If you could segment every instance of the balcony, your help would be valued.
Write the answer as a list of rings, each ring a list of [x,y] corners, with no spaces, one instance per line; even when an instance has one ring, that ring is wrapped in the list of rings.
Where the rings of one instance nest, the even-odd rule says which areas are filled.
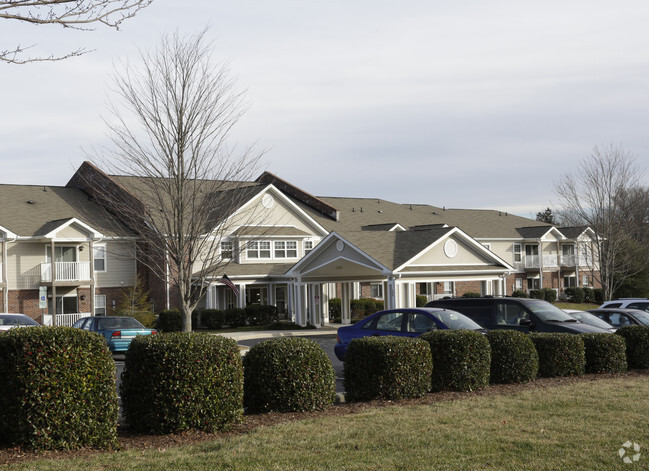
[[[543,256],[535,255],[524,255],[524,267],[527,269],[537,269],[541,268],[541,261],[543,268],[555,268],[559,267],[558,258],[556,254],[541,255]]]
[[[91,267],[90,262],[55,262],[55,278],[56,282],[71,282],[90,281],[91,277]],[[52,282],[52,263],[40,263],[41,273],[41,282]]]

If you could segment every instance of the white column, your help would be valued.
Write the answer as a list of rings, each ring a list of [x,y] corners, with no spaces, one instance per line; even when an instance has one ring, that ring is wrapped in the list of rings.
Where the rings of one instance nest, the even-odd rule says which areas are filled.
[[[246,291],[246,286],[247,285],[243,284],[241,285],[237,285],[239,289],[239,295],[237,299],[237,307],[243,309],[245,309]]]
[[[341,320],[342,324],[350,324],[351,322],[350,302],[351,298],[351,284],[347,282],[341,284],[341,291],[342,289],[341,298]]]
[[[386,284],[387,288],[385,292],[385,301],[384,305],[385,309],[395,309],[397,304],[396,303],[396,283],[394,277],[389,276]]]

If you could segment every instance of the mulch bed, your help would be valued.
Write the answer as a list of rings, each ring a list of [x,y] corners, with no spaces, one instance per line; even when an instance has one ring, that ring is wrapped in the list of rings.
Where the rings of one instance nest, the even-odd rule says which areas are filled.
[[[447,401],[454,401],[474,397],[489,397],[513,394],[522,391],[541,388],[549,388],[586,382],[593,382],[609,377],[649,377],[649,370],[634,370],[620,375],[587,375],[578,377],[550,378],[538,379],[532,382],[523,384],[493,385],[483,390],[470,392],[446,392],[432,393],[417,399],[408,399],[399,401],[373,400],[375,401],[336,404],[323,411],[312,412],[249,414],[244,415],[243,422],[234,426],[230,431],[210,434],[198,431],[190,431],[178,434],[160,435],[145,435],[129,433],[128,427],[118,427],[118,450],[164,450],[171,447],[195,444],[228,436],[244,435],[259,427],[307,419],[355,414],[372,408],[411,405],[424,405]],[[23,450],[19,447],[0,447],[0,464],[9,464],[41,459],[65,459],[91,456],[112,451],[89,449],[66,451],[55,451],[35,452]]]

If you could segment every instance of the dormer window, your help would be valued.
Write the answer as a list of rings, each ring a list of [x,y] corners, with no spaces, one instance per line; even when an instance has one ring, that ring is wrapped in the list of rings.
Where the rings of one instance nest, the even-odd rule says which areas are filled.
[[[270,242],[266,241],[252,241],[247,243],[247,259],[270,259],[271,257]]]
[[[305,241],[304,242],[304,255],[307,255],[312,249],[313,251],[313,241],[309,240]]]
[[[274,241],[274,258],[297,258],[297,241]]]
[[[233,257],[233,243],[230,241],[222,241],[221,244],[221,258],[224,259],[232,259]]]

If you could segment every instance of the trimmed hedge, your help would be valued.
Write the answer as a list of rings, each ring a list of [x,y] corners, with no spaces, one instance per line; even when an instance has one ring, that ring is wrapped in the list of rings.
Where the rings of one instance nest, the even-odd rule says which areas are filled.
[[[193,429],[209,432],[226,429],[232,424],[240,421],[243,411],[243,373],[240,352],[235,341],[228,338],[197,333],[178,333],[137,337],[133,340],[125,357],[125,367],[120,388],[124,415],[128,424],[137,432],[158,434],[175,433]]]
[[[278,320],[277,310],[276,306],[270,305],[251,304],[245,308],[247,321],[249,325],[263,326],[269,324]]]
[[[602,304],[604,301],[604,292],[602,288],[597,288],[593,289],[594,302],[597,304]]]
[[[539,362],[538,377],[558,377],[578,375],[583,375],[585,372],[585,353],[584,342],[580,336],[567,333],[532,333],[528,335],[533,342],[539,357]]]
[[[568,302],[577,303],[584,303],[584,290],[580,287],[569,287],[564,290]]]
[[[329,315],[330,321],[339,323],[341,320],[341,298],[331,298],[328,303],[329,309]]]
[[[491,359],[490,382],[498,384],[519,383],[528,382],[536,378],[539,366],[539,357],[532,341],[527,334],[515,330],[493,330],[486,333],[491,349]]]
[[[649,368],[649,326],[630,325],[620,327],[615,334],[622,336],[626,342],[626,356],[629,369],[630,368],[645,369]]]
[[[238,327],[245,326],[247,322],[247,313],[245,309],[237,308],[231,308],[224,311],[225,320],[225,324],[229,326],[234,328]]]
[[[528,295],[526,291],[522,290],[514,290],[512,293],[512,297],[527,298],[528,298]]]
[[[534,289],[529,291],[529,297],[533,299],[536,299],[545,300],[545,294],[543,290],[539,289]]]
[[[543,288],[542,290],[544,294],[544,300],[550,303],[554,303],[557,299],[557,293],[554,289],[550,288]]]
[[[424,396],[431,389],[431,373],[433,365],[430,346],[427,342],[414,338],[389,336],[365,337],[352,340],[348,347],[345,357],[344,368],[344,381],[347,400],[352,401],[368,400],[379,398],[394,400]]]
[[[585,345],[586,373],[621,373],[627,371],[626,349],[624,337],[613,335],[606,333],[589,333],[580,335]]]
[[[221,329],[224,323],[225,319],[225,315],[223,311],[215,309],[204,309],[200,311],[200,320],[202,325],[209,330],[217,330]]]
[[[244,403],[249,410],[257,412],[275,411],[283,412],[323,410],[335,401],[335,374],[332,363],[325,352],[315,341],[300,337],[281,337],[263,341],[253,346],[244,357]]]
[[[433,364],[431,391],[438,391],[445,390],[470,391],[486,388],[489,384],[491,353],[490,346],[486,336],[477,332],[466,330],[438,330],[423,334],[420,338],[429,342],[431,349]]]
[[[384,303],[382,300],[378,300],[371,298],[362,298],[360,299],[352,299],[350,302],[350,309],[352,321],[353,322],[360,320],[374,313],[384,309]]]
[[[582,288],[584,295],[584,302],[587,303],[596,303],[594,290],[595,289],[586,287],[587,288]]]
[[[416,307],[423,307],[427,304],[428,300],[428,298],[424,295],[416,295]]]
[[[7,331],[0,335],[0,429],[0,440],[5,443],[37,450],[74,449],[84,447],[112,448],[117,443],[118,400],[115,385],[115,366],[103,336],[87,331],[65,327],[34,327]]]
[[[183,322],[182,315],[182,311],[175,309],[173,310],[164,310],[159,313],[156,323],[156,329],[162,332],[177,332],[182,331]]]

